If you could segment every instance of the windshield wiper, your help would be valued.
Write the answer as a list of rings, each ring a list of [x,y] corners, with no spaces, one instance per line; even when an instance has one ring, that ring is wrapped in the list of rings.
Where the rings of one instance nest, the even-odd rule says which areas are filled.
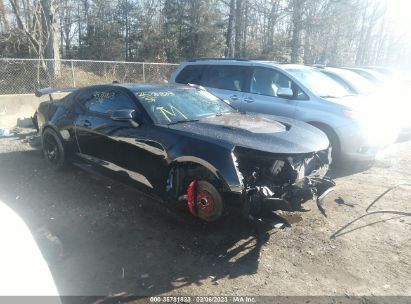
[[[168,123],[167,125],[171,125],[178,124],[182,123],[195,122],[199,121],[199,119],[182,119],[184,120],[180,120]]]

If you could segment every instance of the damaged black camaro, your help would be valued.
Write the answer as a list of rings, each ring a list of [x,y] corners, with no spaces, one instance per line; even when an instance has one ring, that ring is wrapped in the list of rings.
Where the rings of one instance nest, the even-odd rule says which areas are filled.
[[[258,218],[264,205],[277,205],[289,209],[298,209],[307,199],[316,198],[321,210],[321,200],[335,185],[333,181],[325,176],[331,161],[329,143],[326,135],[319,130],[305,123],[282,117],[239,113],[224,101],[197,87],[170,85],[145,85],[126,84],[93,86],[75,90],[60,100],[52,100],[41,103],[34,117],[35,122],[42,138],[43,152],[48,163],[59,170],[69,162],[91,171],[95,171],[132,185],[164,201],[185,207],[194,215],[206,221],[214,221],[220,218],[229,205],[239,210],[248,218]],[[58,92],[52,88],[37,91],[38,96]]]

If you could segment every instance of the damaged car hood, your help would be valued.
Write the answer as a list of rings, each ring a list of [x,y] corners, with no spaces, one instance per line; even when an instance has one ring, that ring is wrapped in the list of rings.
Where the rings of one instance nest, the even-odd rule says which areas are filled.
[[[167,126],[172,130],[179,133],[183,132],[185,136],[194,136],[197,138],[201,137],[205,140],[235,146],[239,146],[272,153],[291,153],[293,154],[306,153],[323,150],[328,148],[329,142],[326,135],[318,129],[308,124],[291,119],[281,117],[265,115],[251,114],[231,113],[226,115],[207,117],[203,118],[195,122],[189,122]]]

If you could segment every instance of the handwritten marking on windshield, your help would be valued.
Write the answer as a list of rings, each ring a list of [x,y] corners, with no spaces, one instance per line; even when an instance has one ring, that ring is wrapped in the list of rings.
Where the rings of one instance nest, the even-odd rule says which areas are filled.
[[[138,92],[135,94],[139,97],[144,99],[148,102],[156,102],[158,97],[163,97],[174,96],[176,95],[172,92]]]
[[[173,122],[172,121],[169,116],[175,117],[178,113],[179,114],[185,119],[188,119],[188,117],[182,113],[182,112],[175,107],[171,105],[170,104],[170,109],[168,110],[163,107],[156,107],[156,109],[160,111],[169,122]]]

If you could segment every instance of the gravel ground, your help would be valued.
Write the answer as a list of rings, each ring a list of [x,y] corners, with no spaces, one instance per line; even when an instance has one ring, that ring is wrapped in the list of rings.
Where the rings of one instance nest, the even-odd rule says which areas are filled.
[[[17,137],[0,139],[0,199],[14,209],[28,224],[50,266],[60,294],[106,296],[115,294],[144,296],[153,295],[216,295],[337,296],[387,296],[398,295],[411,296],[411,217],[391,214],[375,214],[359,220],[342,232],[334,239],[330,238],[339,228],[365,213],[365,208],[383,191],[400,182],[411,182],[411,142],[396,144],[379,156],[372,167],[361,170],[352,168],[331,172],[337,182],[337,189],[326,198],[327,219],[321,215],[314,202],[307,202],[304,212],[279,213],[290,225],[285,230],[247,224],[233,217],[212,225],[204,225],[186,214],[171,211],[136,190],[100,176],[94,176],[75,168],[57,173],[48,168],[39,151],[33,150],[23,139],[31,130],[25,130]],[[379,201],[374,209],[387,209],[411,212],[411,187],[400,187]],[[44,240],[44,231],[58,237],[61,243],[51,247]]]

